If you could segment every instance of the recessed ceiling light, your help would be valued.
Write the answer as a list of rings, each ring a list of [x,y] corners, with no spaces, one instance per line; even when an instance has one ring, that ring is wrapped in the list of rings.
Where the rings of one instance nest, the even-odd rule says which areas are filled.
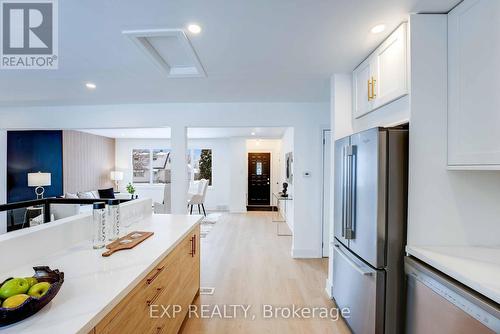
[[[376,34],[383,32],[385,29],[385,24],[379,24],[375,26],[371,29],[371,33]]]
[[[255,132],[251,132],[251,135],[254,136],[257,134]]]
[[[190,32],[194,34],[199,34],[201,31],[201,27],[199,25],[195,24],[189,24],[191,25],[187,25],[189,26],[187,27]]]
[[[94,90],[92,89],[96,89],[96,84],[89,82],[84,85],[89,89]]]

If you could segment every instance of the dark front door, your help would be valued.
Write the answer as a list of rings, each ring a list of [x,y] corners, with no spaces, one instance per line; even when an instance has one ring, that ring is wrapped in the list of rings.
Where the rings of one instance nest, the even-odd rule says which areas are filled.
[[[270,153],[248,153],[248,205],[270,205],[270,159],[271,157]]]

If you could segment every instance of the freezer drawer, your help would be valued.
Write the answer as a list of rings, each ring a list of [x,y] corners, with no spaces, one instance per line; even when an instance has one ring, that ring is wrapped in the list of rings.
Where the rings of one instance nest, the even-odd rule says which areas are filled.
[[[406,333],[411,334],[425,334],[432,333],[475,334],[500,333],[500,310],[499,306],[428,266],[407,256],[405,260],[405,267],[407,278],[407,310]]]
[[[359,259],[353,254],[336,239],[334,243],[333,276],[333,293],[335,301],[339,309],[345,308],[349,308],[350,314],[345,319],[352,331],[357,334],[371,334],[384,332],[384,314],[385,292],[385,271],[374,269]]]

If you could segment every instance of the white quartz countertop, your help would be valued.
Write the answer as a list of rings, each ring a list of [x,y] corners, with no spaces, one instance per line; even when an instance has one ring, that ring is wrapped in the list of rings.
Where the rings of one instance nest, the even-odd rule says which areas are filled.
[[[438,246],[424,247],[406,246],[407,253],[417,258],[474,290],[499,304],[500,302],[500,248],[472,247]]]
[[[32,276],[33,272],[32,267],[39,265],[47,265],[52,269],[58,269],[65,273],[65,281],[58,294],[49,304],[36,314],[20,322],[0,329],[1,334],[19,333],[30,334],[87,333],[143,279],[188,233],[201,220],[201,216],[173,215],[150,215],[133,225],[130,230],[151,231],[155,234],[131,250],[120,251],[106,258],[100,255],[106,250],[93,250],[90,240],[77,243],[70,247],[51,254],[42,255],[37,260],[30,263],[26,263],[8,272],[2,272],[2,278]],[[15,250],[8,256],[15,256],[15,253],[23,250]]]

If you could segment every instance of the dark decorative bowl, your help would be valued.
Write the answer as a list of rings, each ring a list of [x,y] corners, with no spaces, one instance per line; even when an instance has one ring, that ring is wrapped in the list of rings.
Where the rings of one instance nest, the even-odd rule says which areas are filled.
[[[52,270],[46,266],[40,266],[38,267],[34,267],[35,275],[32,275],[40,282],[47,282],[51,284],[51,286],[45,295],[39,298],[30,297],[22,304],[15,308],[9,308],[9,309],[0,307],[0,327],[9,325],[18,322],[27,318],[38,312],[40,310],[52,300],[58,293],[64,281],[64,273],[57,270]],[[12,278],[10,278],[1,283],[3,284]]]

